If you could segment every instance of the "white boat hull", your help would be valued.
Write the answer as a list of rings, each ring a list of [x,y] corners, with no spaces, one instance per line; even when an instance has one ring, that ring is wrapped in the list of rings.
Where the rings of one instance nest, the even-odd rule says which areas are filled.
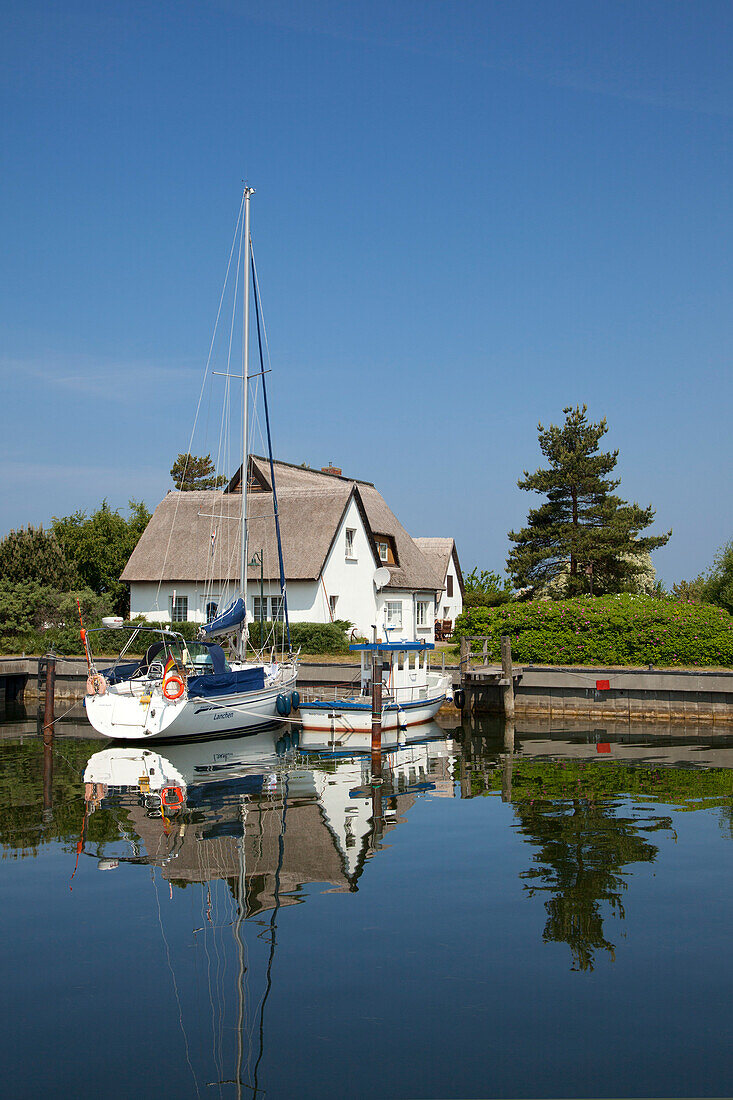
[[[98,732],[116,740],[148,740],[216,737],[236,733],[243,735],[254,734],[278,722],[288,724],[293,720],[279,716],[276,707],[277,696],[294,691],[297,673],[293,670],[282,675],[276,682],[261,689],[233,695],[188,698],[184,695],[179,701],[166,700],[158,686],[149,697],[124,689],[126,685],[113,686],[103,695],[87,695],[84,701],[89,721]]]
[[[368,703],[339,699],[314,705],[302,704],[299,714],[301,722],[300,744],[303,748],[323,746],[324,739],[335,746],[367,751],[371,745],[371,707]],[[397,746],[405,740],[405,730],[429,722],[435,717],[446,699],[447,694],[443,693],[432,698],[402,705],[389,703],[382,711],[382,747]]]

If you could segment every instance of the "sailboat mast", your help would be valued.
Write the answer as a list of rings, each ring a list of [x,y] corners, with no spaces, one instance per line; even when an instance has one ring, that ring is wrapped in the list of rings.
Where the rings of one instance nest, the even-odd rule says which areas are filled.
[[[245,612],[243,641],[246,646],[247,630],[247,520],[248,450],[249,429],[248,418],[249,341],[250,291],[250,198],[255,193],[253,188],[246,186],[244,192],[245,205],[244,246],[243,357],[242,423],[243,427],[242,449],[243,455],[241,488],[242,498],[241,521],[241,556],[240,579],[241,594],[244,602]]]

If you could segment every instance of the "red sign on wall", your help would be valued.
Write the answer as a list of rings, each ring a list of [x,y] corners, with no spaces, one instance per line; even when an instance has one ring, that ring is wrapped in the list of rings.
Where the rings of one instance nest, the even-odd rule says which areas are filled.
[[[596,745],[597,753],[610,753],[611,749],[610,743],[598,742]]]
[[[610,684],[609,680],[596,680],[596,690],[601,691],[610,690]]]

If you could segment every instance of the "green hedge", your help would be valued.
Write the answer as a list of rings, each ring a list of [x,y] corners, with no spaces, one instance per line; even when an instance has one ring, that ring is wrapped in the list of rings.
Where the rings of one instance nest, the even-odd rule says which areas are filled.
[[[43,654],[51,649],[65,656],[80,656],[84,654],[78,623],[63,627],[52,627],[46,630],[28,629],[4,632],[0,630],[0,654]],[[349,652],[346,632],[352,625],[344,620],[326,624],[305,622],[292,623],[290,630],[293,649],[306,654],[336,654]],[[103,630],[91,632],[89,639],[93,655],[116,655],[125,643],[127,630]],[[200,624],[188,622],[161,623],[147,623],[152,627],[163,627],[181,634],[188,641],[196,640]],[[265,623],[264,634],[268,646],[274,644],[276,650],[280,650],[284,630],[283,623]],[[142,655],[152,640],[149,634],[141,634],[130,652],[131,656]],[[255,646],[259,646],[259,623],[250,625],[250,641]]]
[[[472,608],[457,617],[455,636],[489,636],[488,656],[494,662],[500,661],[500,639],[503,634],[511,637],[513,658],[519,663],[566,665],[583,664],[678,666],[714,666],[733,667],[733,617],[721,608],[703,604],[693,605],[669,599],[622,594],[597,597],[579,597],[565,600],[507,604],[494,608]]]
[[[330,623],[296,622],[290,624],[291,643],[294,650],[299,650],[305,654],[332,654],[347,653],[349,644],[347,633],[352,624],[342,619]],[[263,624],[263,633],[266,645],[274,645],[277,650],[281,647],[284,633],[284,624],[268,622]],[[254,646],[259,646],[259,623],[250,623],[250,641]]]
[[[579,760],[565,760],[544,762],[516,759],[512,766],[512,801],[570,799],[588,799],[592,801],[627,796],[674,804],[679,810],[694,810],[713,805],[729,805],[733,794],[733,770],[726,768],[658,767],[621,761]],[[501,789],[503,781],[501,766],[492,770],[470,771],[471,790],[472,796],[488,796]]]

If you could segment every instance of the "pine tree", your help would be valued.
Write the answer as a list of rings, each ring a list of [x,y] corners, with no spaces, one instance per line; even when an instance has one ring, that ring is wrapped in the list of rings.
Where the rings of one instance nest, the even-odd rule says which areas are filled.
[[[215,475],[215,467],[210,455],[200,457],[180,452],[170,471],[176,488],[181,491],[202,490],[221,487],[228,481],[224,475]]]
[[[587,406],[564,407],[565,421],[562,427],[538,425],[540,449],[549,461],[549,467],[530,473],[526,470],[518,488],[546,495],[547,501],[528,514],[528,526],[517,532],[508,532],[514,545],[507,559],[508,570],[516,586],[539,588],[556,578],[565,576],[564,590],[568,596],[590,591],[596,594],[634,589],[634,577],[648,568],[648,552],[667,543],[672,532],[659,536],[639,536],[653,522],[655,510],[627,503],[613,493],[621,482],[609,476],[616,466],[619,451],[599,452],[599,442],[608,429],[605,418],[595,425],[587,420]]]

